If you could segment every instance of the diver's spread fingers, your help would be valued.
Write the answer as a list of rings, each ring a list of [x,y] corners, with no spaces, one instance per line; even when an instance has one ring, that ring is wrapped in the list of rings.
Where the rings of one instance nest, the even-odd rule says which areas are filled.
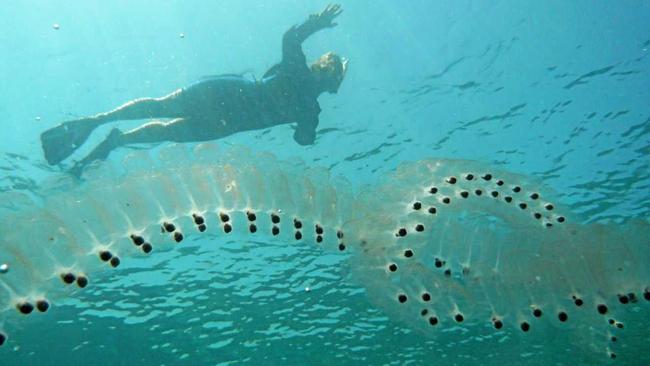
[[[323,12],[324,16],[325,14],[331,16],[332,18],[337,16],[339,12],[340,8],[340,5],[338,4],[331,4],[327,6],[327,7]]]

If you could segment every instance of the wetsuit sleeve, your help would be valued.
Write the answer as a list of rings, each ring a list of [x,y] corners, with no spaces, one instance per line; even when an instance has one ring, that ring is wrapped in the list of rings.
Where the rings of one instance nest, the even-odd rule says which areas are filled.
[[[306,64],[306,59],[302,49],[302,43],[311,35],[320,29],[310,18],[301,24],[292,27],[286,31],[283,37],[282,52],[282,63],[289,64]]]
[[[319,118],[320,108],[317,102],[311,113],[302,117],[298,121],[296,130],[294,132],[294,139],[298,144],[303,145],[309,145],[314,144],[316,135],[316,129],[319,123]]]

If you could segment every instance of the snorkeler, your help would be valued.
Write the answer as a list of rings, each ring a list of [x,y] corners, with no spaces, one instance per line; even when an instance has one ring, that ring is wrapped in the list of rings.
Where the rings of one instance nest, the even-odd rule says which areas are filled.
[[[342,11],[339,5],[329,5],[319,14],[310,15],[308,19],[300,25],[291,27],[283,36],[281,62],[270,68],[260,81],[252,81],[237,75],[222,75],[198,82],[160,98],[142,98],[131,101],[109,112],[63,123],[42,133],[41,140],[46,160],[51,165],[59,164],[84,143],[95,128],[106,123],[123,120],[148,119],[169,119],[164,121],[154,120],[125,133],[116,128],[87,156],[76,164],[74,169],[78,171],[92,161],[106,158],[112,150],[127,144],[168,142],[198,142],[218,139],[238,132],[266,128],[277,125],[297,122],[293,138],[301,145],[314,144],[320,107],[316,97],[325,92],[336,93],[345,75],[347,62],[332,52],[323,55],[308,68],[302,48],[302,42],[317,31],[337,26],[333,21]]]

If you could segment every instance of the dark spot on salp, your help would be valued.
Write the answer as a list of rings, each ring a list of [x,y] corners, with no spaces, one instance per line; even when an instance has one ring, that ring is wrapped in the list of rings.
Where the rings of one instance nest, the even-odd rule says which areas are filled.
[[[421,294],[423,295],[421,296],[423,301],[427,302],[431,300],[431,296],[430,294],[425,292],[425,293]]]
[[[36,307],[38,311],[42,312],[46,312],[49,309],[50,305],[48,301],[43,299],[42,300],[38,300],[36,303]]]
[[[430,206],[428,210],[429,214],[436,214],[437,212],[437,211],[436,207],[432,207],[434,206],[431,207]]]
[[[648,288],[646,288],[644,292],[644,298],[646,301],[650,301],[650,289]]]
[[[344,243],[340,243],[338,247],[340,251],[344,251],[346,248],[346,247]]]
[[[457,181],[456,177],[450,176],[452,177],[447,178],[446,181],[447,183],[451,184],[455,184]]]
[[[317,224],[315,226],[315,231],[317,235],[322,235],[324,231],[322,227],[323,226],[321,226]]]
[[[78,275],[76,282],[78,287],[81,288],[85,288],[88,284],[88,278],[82,275],[80,275],[79,277]]]
[[[497,180],[497,183],[496,181],[497,186],[502,186],[504,185],[504,181],[502,180]]]
[[[396,264],[395,263],[391,263],[390,265],[389,263],[388,269],[390,272],[394,272],[397,271],[398,268]]]
[[[403,237],[407,235],[407,230],[404,228],[400,228],[397,233],[397,236],[402,237]]]
[[[529,323],[525,322],[522,322],[520,325],[521,330],[524,332],[528,332],[530,330],[530,326]]]
[[[523,210],[527,208],[527,204],[522,202],[522,203],[519,204],[519,207]]]
[[[610,353],[610,358],[615,359],[617,356],[615,353],[611,352]]]
[[[542,315],[542,313],[541,309],[537,308],[533,310],[533,316],[537,318],[541,317]]]
[[[449,197],[444,197],[442,200],[443,203],[445,204],[449,204],[451,201]]]
[[[561,216],[557,217],[557,222],[562,223],[564,223],[566,221],[565,217]]]
[[[412,206],[414,210],[419,210],[423,207],[422,206],[421,202],[414,202]]]
[[[433,316],[428,319],[429,320],[429,324],[433,326],[437,325],[438,323],[438,318],[434,316]]]
[[[470,194],[466,191],[462,191],[461,190],[460,195],[463,198],[467,198],[469,195]]]
[[[552,228],[553,226],[553,224],[549,222],[548,222],[544,225],[548,228]]]
[[[255,233],[257,230],[257,226],[254,224],[250,224],[249,227],[249,232],[251,233]]]
[[[445,277],[450,277],[451,275],[451,271],[450,269],[446,269],[444,272]]]
[[[256,220],[256,215],[255,213],[251,211],[247,211],[246,214],[248,221],[252,221],[251,222]]]
[[[294,219],[294,228],[297,229],[301,229],[302,227],[302,222],[300,220],[296,219]]]
[[[317,243],[321,243],[323,241],[323,237],[321,235],[317,235],[316,240]]]
[[[271,216],[271,221],[273,224],[277,224],[280,223],[280,216],[274,213],[271,213],[270,218]]]
[[[612,342],[617,342],[617,337],[616,336],[612,336],[611,339]]]
[[[173,237],[174,241],[178,243],[180,243],[183,239],[184,238],[181,232],[176,231],[178,232],[174,232]]]
[[[493,321],[493,325],[495,329],[501,329],[503,326],[503,322],[500,320],[497,319]]]
[[[513,187],[512,191],[515,193],[517,193],[521,192],[521,188],[522,187],[517,186]]]
[[[464,316],[461,314],[459,313],[455,315],[454,318],[456,322],[460,323],[464,321]]]
[[[118,267],[119,266],[121,262],[119,258],[120,257],[112,257],[110,261],[110,265],[114,268]]]
[[[129,236],[134,244],[134,245],[139,246],[143,244],[144,244],[144,238],[140,236],[133,234]]]
[[[0,346],[4,345],[5,341],[6,343],[7,337],[4,333],[0,332]]]
[[[470,181],[474,179],[474,175],[470,173],[471,174],[467,174],[465,177],[465,179]]]
[[[505,202],[510,203],[511,203],[513,199],[511,198],[513,197],[507,196],[504,197]]]
[[[530,196],[531,199],[536,200],[539,198],[539,194],[537,193],[532,193]]]
[[[438,188],[436,187],[432,187],[429,189],[429,193],[432,194],[436,194],[438,192]]]
[[[99,257],[102,261],[106,262],[110,260],[113,256],[111,252],[109,251],[104,250],[104,251],[99,252]]]
[[[229,221],[230,219],[229,215],[225,213],[220,213],[219,215],[221,222],[225,223]]]
[[[232,230],[232,226],[230,224],[226,223],[225,225],[224,223],[223,229],[225,233],[230,233]]]
[[[173,223],[165,222],[162,225],[163,229],[169,233],[170,233],[176,230],[176,228],[174,224]]]
[[[619,302],[622,304],[628,304],[630,301],[629,297],[626,295],[618,295]]]
[[[554,209],[554,206],[553,205],[549,203],[550,204],[547,204],[544,206],[546,210],[549,210],[550,211]]]
[[[625,328],[624,327],[623,323],[617,322],[616,325],[617,328],[621,329]]]
[[[584,303],[584,301],[583,300],[579,298],[575,298],[574,300],[574,304],[579,307],[581,307]]]
[[[566,322],[568,320],[568,316],[566,312],[559,312],[558,314],[558,318],[560,322]]]
[[[444,261],[440,260],[439,258],[435,258],[434,264],[436,268],[440,268],[444,265]]]
[[[497,191],[493,191],[490,193],[492,197],[497,198],[499,196],[499,192]]]
[[[540,213],[536,212],[533,215],[534,218],[539,220],[540,218],[541,220],[542,216]]]
[[[615,320],[613,319],[609,319],[608,322],[610,325],[614,325],[615,324]]]
[[[296,231],[294,236],[296,240],[301,240],[302,238],[302,233],[300,231]]]
[[[637,303],[638,301],[638,300],[635,294],[633,293],[628,293],[627,295],[631,303]]]
[[[413,256],[414,254],[412,250],[410,249],[406,249],[404,252],[404,257],[409,258]]]
[[[608,310],[608,307],[604,304],[600,304],[598,305],[597,306],[597,310],[599,314],[603,315],[607,314]]]
[[[404,294],[399,294],[398,297],[398,301],[401,303],[405,303],[407,300],[407,296]]]
[[[65,273],[61,274],[61,278],[64,283],[66,284],[70,284],[74,283],[75,279],[76,279],[74,274],[67,272],[69,273]]]
[[[27,302],[22,302],[24,303],[17,304],[17,308],[19,312],[25,315],[27,315],[31,313],[34,309],[34,307],[31,303]]]
[[[338,232],[337,230],[337,237],[338,239],[342,239],[344,237],[344,233],[343,232],[339,230]]]
[[[149,243],[144,243],[142,246],[142,251],[147,254],[151,252],[153,248],[151,244]]]
[[[280,231],[279,227],[275,226],[273,226],[272,229],[272,235],[277,236],[280,232]]]
[[[481,189],[476,189],[474,192],[476,196],[481,196],[483,192]]]
[[[415,230],[418,232],[420,232],[424,231],[424,225],[420,224],[418,224],[415,226]]]
[[[198,230],[201,232],[205,232],[207,230],[207,226],[204,224],[199,224],[198,226]]]
[[[428,309],[422,309],[420,313],[421,316],[426,316],[428,313]]]
[[[198,225],[204,224],[205,222],[204,218],[201,216],[197,214],[192,214],[193,219],[195,224]]]
[[[488,173],[489,174],[485,174],[482,176],[482,180],[483,179],[487,181],[490,181],[492,179],[492,175]]]

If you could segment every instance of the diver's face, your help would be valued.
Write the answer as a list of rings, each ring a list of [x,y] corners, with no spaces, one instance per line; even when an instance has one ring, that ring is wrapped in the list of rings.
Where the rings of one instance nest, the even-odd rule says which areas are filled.
[[[341,61],[341,59],[332,52],[328,52],[320,57],[314,64],[312,70],[322,88],[322,92],[337,93],[339,87],[343,79],[347,66],[347,60]]]

